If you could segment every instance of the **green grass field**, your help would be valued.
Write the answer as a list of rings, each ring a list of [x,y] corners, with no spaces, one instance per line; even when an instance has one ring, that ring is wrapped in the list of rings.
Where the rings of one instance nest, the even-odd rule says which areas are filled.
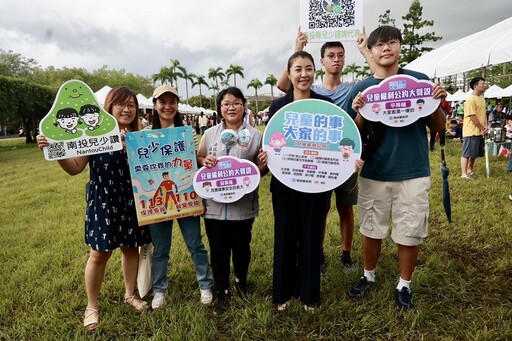
[[[506,171],[507,160],[491,156],[491,177],[486,179],[484,158],[477,160],[477,179],[472,181],[460,179],[460,144],[447,141],[447,162],[451,170],[450,181],[454,222],[448,224],[443,210],[439,148],[431,156],[432,180],[430,226],[430,236],[421,250],[413,281],[416,309],[409,312],[398,312],[395,307],[394,288],[398,279],[398,268],[395,247],[390,239],[385,240],[378,269],[376,290],[363,300],[349,300],[346,294],[361,274],[361,235],[355,231],[353,255],[359,266],[356,274],[346,275],[339,267],[340,237],[334,205],[328,219],[328,234],[326,238],[327,272],[322,278],[321,307],[313,314],[303,312],[298,302],[282,313],[278,313],[271,303],[273,223],[269,185],[270,175],[264,178],[260,187],[261,211],[254,225],[252,246],[253,254],[249,277],[254,286],[246,300],[233,296],[228,312],[220,317],[212,315],[211,307],[201,306],[192,264],[180,233],[176,231],[171,258],[168,304],[160,311],[137,314],[121,302],[124,291],[118,251],[110,260],[101,293],[100,325],[95,332],[87,332],[81,325],[86,302],[83,273],[89,250],[83,243],[84,186],[88,178],[88,171],[72,178],[62,171],[56,162],[47,162],[35,145],[25,145],[23,139],[0,140],[0,172],[2,179],[0,190],[0,259],[3,265],[0,286],[0,340],[134,339],[139,340],[318,340],[512,340],[512,203],[507,198],[512,189],[512,175]]]

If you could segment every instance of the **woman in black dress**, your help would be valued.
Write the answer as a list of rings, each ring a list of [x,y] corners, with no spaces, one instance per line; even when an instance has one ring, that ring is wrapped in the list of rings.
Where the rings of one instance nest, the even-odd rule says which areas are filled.
[[[140,312],[148,309],[148,304],[135,295],[138,263],[138,247],[151,241],[149,230],[138,226],[126,151],[124,150],[60,160],[59,164],[68,174],[75,175],[80,173],[89,165],[90,180],[87,185],[85,227],[85,243],[91,247],[90,253],[85,269],[85,281],[88,303],[84,315],[84,326],[91,330],[96,328],[99,322],[99,294],[104,275],[107,262],[115,249],[120,248],[122,255],[121,259],[125,286],[124,302],[130,305],[136,311]],[[116,118],[123,138],[126,131],[139,131],[137,115],[138,109],[138,102],[135,94],[129,89],[125,87],[119,87],[111,90],[107,95],[104,106],[105,110]],[[41,150],[49,143],[43,135],[38,135],[36,139]]]

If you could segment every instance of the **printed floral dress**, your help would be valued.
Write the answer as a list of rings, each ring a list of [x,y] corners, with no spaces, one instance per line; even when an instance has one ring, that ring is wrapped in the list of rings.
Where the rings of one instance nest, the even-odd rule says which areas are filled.
[[[97,251],[112,251],[119,247],[138,247],[151,241],[150,232],[148,228],[138,226],[135,206],[126,152],[120,151],[91,155],[89,162],[90,180],[87,185],[86,194],[87,203],[85,221],[85,243]]]

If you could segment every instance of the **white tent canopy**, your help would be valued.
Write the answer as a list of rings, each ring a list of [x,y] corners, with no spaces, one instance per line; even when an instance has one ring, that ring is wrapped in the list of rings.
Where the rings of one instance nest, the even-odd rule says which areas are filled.
[[[512,61],[512,23],[512,16],[486,29],[431,51],[423,55],[405,66],[405,68],[425,73],[431,78],[448,76],[491,65],[499,64],[508,61]]]
[[[106,96],[111,89],[111,87],[107,85],[106,85],[100,89],[96,92],[95,91],[95,96],[101,106],[104,106]]]
[[[508,86],[502,91],[505,93],[505,96],[502,97],[512,97],[512,84]]]
[[[460,89],[459,89],[452,95],[448,95],[446,99],[448,101],[452,102],[456,102],[465,101],[469,96],[472,92],[472,90],[467,91],[469,92],[464,92]]]
[[[484,93],[484,98],[498,98],[508,97],[508,96],[502,88],[497,85],[493,85],[487,89]]]
[[[152,101],[151,101],[145,97],[145,96],[140,93],[136,95],[139,106],[139,108],[144,109],[152,109],[153,107]]]

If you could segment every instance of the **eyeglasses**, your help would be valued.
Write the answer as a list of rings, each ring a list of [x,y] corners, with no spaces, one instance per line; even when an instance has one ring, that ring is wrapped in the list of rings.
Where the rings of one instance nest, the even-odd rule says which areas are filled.
[[[390,48],[393,48],[400,44],[400,42],[401,41],[393,39],[395,40],[390,40],[386,42],[378,42],[373,45],[372,48],[374,47],[379,50],[382,50],[386,45]]]
[[[339,60],[343,60],[345,57],[346,56],[342,53],[336,54],[332,53],[325,56],[325,57],[329,59],[330,60],[335,60],[337,58]]]
[[[137,107],[133,104],[129,103],[128,104],[114,103],[114,105],[117,109],[122,110],[126,107],[131,111],[135,110],[136,108]]]
[[[224,109],[229,109],[232,105],[233,107],[233,108],[237,109],[241,108],[244,104],[239,102],[235,103],[221,103],[220,107],[221,106]]]

